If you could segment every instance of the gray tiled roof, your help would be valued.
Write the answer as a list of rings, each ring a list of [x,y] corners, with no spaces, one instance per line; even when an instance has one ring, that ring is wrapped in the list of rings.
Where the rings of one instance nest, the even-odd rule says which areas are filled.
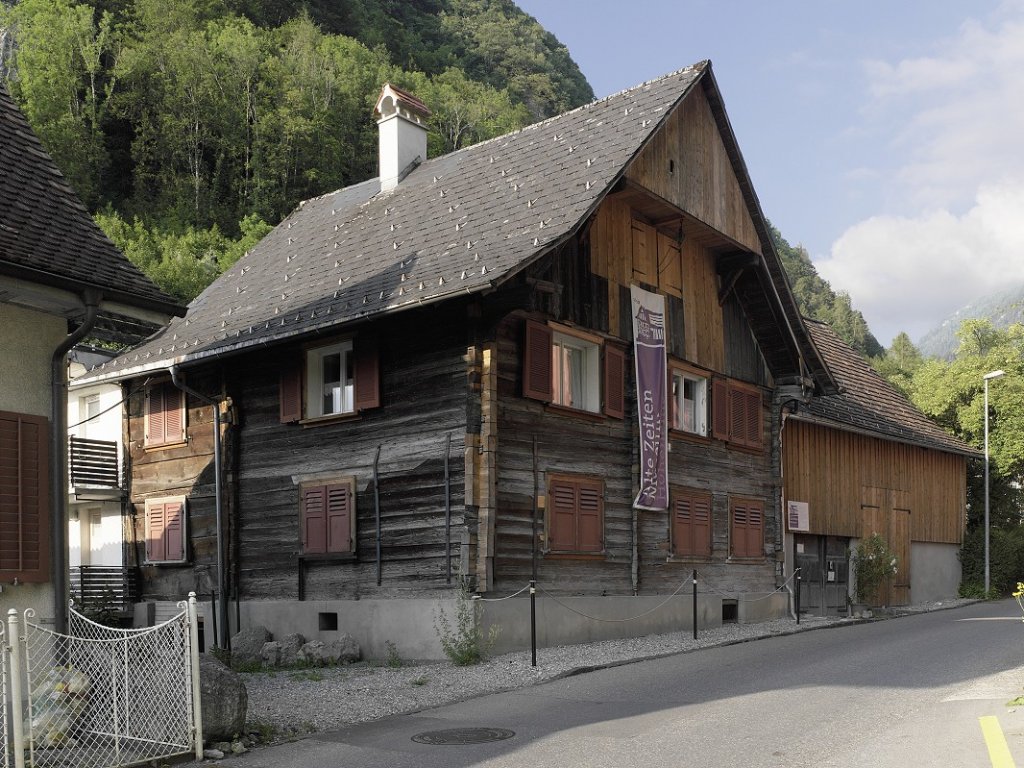
[[[0,274],[71,289],[92,285],[103,290],[104,295],[127,305],[170,313],[181,309],[176,301],[161,291],[112,244],[95,223],[43,147],[9,94],[0,85]]]
[[[850,429],[941,451],[974,456],[980,455],[976,448],[948,433],[913,406],[907,398],[881,376],[858,354],[837,336],[829,326],[821,322],[805,319],[805,323],[817,348],[840,388],[838,393],[814,397],[805,407],[802,403],[797,418],[826,423],[842,429]]]
[[[304,202],[191,304],[185,319],[175,319],[163,333],[91,374],[120,377],[271,342],[376,315],[489,288],[561,242],[582,224],[671,110],[711,68],[704,62],[498,138],[422,163],[392,192],[381,193],[376,179]]]

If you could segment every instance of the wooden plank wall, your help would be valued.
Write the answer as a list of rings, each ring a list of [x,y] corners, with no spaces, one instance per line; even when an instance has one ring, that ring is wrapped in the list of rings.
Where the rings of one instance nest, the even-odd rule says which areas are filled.
[[[809,502],[812,534],[859,537],[864,533],[861,506],[867,488],[903,491],[911,512],[911,541],[961,544],[966,512],[966,462],[963,457],[816,425],[789,418],[782,433],[785,499]]]
[[[692,92],[669,118],[666,125],[651,141],[627,171],[626,178],[634,181],[754,252],[761,253],[761,245],[706,96],[700,88]]]

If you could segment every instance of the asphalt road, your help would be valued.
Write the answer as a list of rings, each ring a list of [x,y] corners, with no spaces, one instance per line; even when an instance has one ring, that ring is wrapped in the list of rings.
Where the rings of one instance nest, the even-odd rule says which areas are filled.
[[[399,716],[256,751],[229,761],[239,768],[479,768],[675,766],[686,767],[870,766],[876,768],[919,766],[1024,767],[1024,706],[1018,711],[1006,703],[1024,692],[1024,624],[1015,602],[1005,601],[766,639],[612,668],[411,715]],[[504,729],[515,733],[508,739],[479,744],[443,745],[417,743],[412,737],[449,729]],[[1009,750],[999,755],[1001,737]]]

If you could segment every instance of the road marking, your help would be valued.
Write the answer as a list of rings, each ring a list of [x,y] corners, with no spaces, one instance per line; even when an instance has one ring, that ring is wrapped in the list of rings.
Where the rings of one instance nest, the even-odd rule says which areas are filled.
[[[1024,621],[1021,617],[1017,616],[1018,617],[981,617],[973,618],[957,619],[954,621],[961,622],[988,621],[1015,621],[1020,622]]]
[[[981,729],[986,743],[993,768],[1015,768],[1015,764],[1011,755],[1003,733],[995,716],[987,716],[979,718]]]

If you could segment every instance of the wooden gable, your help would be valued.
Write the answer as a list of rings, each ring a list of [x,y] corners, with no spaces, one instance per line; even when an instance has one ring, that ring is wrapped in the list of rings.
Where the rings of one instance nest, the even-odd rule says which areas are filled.
[[[704,90],[699,88],[692,90],[626,171],[626,179],[654,193],[750,251],[762,253],[761,243],[732,162]]]

